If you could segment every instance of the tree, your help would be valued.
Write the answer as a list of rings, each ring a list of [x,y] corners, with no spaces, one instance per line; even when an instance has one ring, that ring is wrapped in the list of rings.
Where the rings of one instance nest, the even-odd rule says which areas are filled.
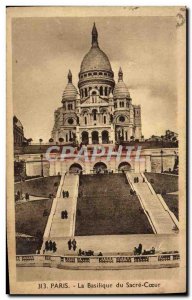
[[[28,144],[30,145],[33,140],[34,139],[31,138],[27,139]]]
[[[173,142],[176,142],[177,141],[177,137],[175,135],[172,139]]]
[[[54,142],[53,138],[50,138],[49,141],[49,143],[53,143]]]

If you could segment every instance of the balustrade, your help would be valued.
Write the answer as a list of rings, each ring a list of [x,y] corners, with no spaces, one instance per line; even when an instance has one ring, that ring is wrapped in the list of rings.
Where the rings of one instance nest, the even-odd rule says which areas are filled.
[[[159,265],[162,262],[166,262],[170,264],[171,262],[180,260],[180,254],[176,254],[172,253],[172,254],[147,255],[135,256],[101,256],[103,257],[97,256],[87,256],[89,257],[81,256],[75,256],[71,257],[67,256],[42,255],[20,255],[16,256],[16,262],[18,266],[24,264],[26,265],[31,262],[41,265],[44,262],[50,261],[48,262],[52,263],[56,262],[59,264],[68,266],[73,265],[77,265],[87,264],[95,266],[100,265],[110,265],[110,264],[119,266],[129,264],[129,265],[134,264],[144,263],[155,264]]]

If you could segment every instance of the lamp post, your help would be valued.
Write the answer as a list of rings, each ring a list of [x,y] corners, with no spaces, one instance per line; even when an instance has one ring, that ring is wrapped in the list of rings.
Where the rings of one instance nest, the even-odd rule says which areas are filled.
[[[163,150],[161,150],[160,154],[161,152],[161,173],[163,173]]]
[[[41,176],[44,177],[43,166],[43,154],[41,154],[40,158],[41,156]]]

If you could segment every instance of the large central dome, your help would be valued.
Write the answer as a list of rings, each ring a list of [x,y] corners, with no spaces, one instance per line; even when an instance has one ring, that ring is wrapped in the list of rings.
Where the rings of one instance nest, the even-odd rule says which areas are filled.
[[[99,48],[98,41],[98,33],[95,24],[95,22],[92,31],[92,46],[88,53],[85,56],[81,64],[80,72],[84,72],[96,70],[101,70],[112,71],[110,63],[108,58],[106,54]]]
[[[81,64],[80,72],[85,72],[95,70],[101,70],[112,71],[111,66],[111,65],[107,56],[99,47],[99,46],[95,47],[91,47],[91,48],[87,54],[85,56]]]

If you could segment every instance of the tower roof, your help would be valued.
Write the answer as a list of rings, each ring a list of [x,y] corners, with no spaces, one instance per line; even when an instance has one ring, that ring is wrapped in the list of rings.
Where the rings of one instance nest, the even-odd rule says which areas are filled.
[[[118,82],[115,86],[113,96],[114,94],[114,98],[121,98],[119,99],[130,97],[130,94],[126,85],[123,81],[123,73],[121,67],[120,68],[118,74]]]
[[[74,100],[76,97],[78,92],[77,91],[76,87],[73,85],[72,80],[72,74],[70,70],[69,69],[68,76],[68,83],[63,93],[62,99],[62,103],[66,101],[67,100]]]
[[[111,65],[107,56],[99,47],[98,40],[98,34],[97,29],[95,23],[94,24],[92,30],[92,46],[88,53],[85,55],[82,61],[81,65],[80,72],[84,72],[94,70],[101,70],[112,71],[111,66]]]

